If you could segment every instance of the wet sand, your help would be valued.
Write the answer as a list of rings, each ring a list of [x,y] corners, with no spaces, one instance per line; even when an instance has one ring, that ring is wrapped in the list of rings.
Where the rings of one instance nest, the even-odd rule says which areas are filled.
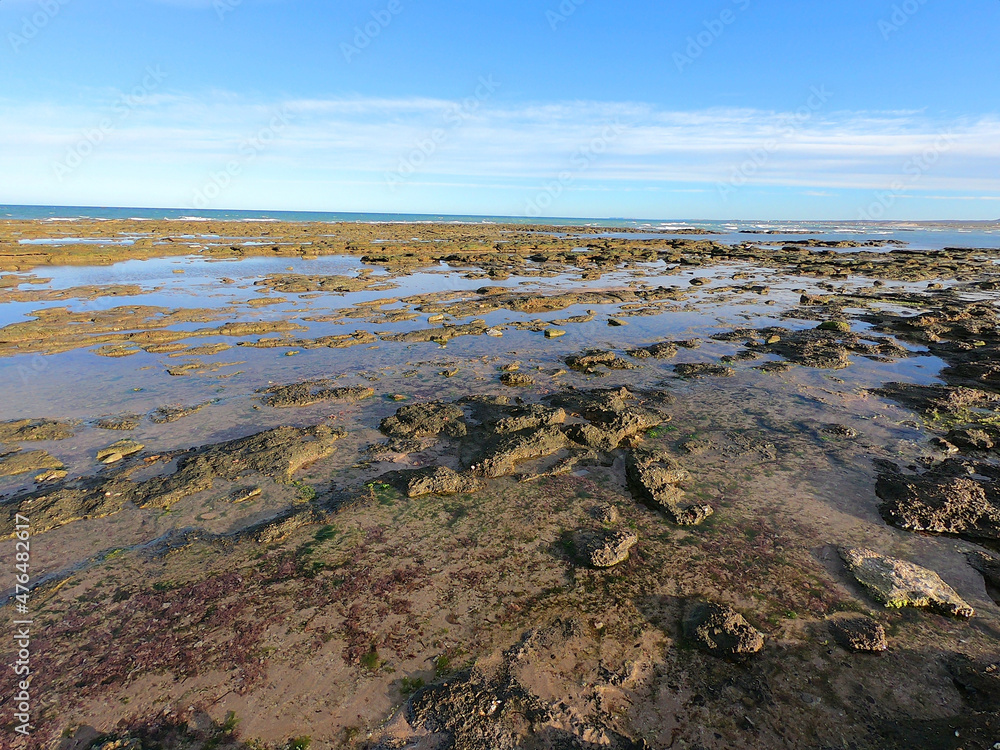
[[[997,248],[913,249],[894,240],[749,237],[735,245],[699,232],[600,236],[593,228],[496,225],[84,221],[0,223],[0,485],[4,544],[13,549],[17,513],[30,518],[36,747],[283,747],[308,736],[314,748],[991,748],[1000,738],[1000,494],[1000,351]],[[848,564],[854,549],[872,549],[882,577],[875,583]]]

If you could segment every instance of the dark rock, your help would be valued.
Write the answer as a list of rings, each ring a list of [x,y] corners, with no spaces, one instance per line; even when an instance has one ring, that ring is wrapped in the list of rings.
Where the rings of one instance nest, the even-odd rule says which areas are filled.
[[[950,430],[945,439],[960,449],[968,450],[989,451],[996,445],[993,436],[983,428],[975,425],[967,425]]]
[[[828,625],[836,642],[846,649],[858,652],[881,652],[887,650],[888,646],[885,631],[882,625],[868,617],[859,616],[831,619]]]
[[[504,372],[500,378],[500,382],[507,387],[526,387],[535,385],[535,379],[526,374],[518,372]]]
[[[849,322],[840,320],[835,320],[833,321],[826,321],[820,324],[817,328],[817,330],[824,331],[831,331],[841,333],[851,333],[851,326]]]
[[[365,452],[369,455],[377,459],[390,458],[401,455],[405,455],[418,452],[422,450],[423,446],[420,440],[401,438],[391,438],[383,443],[376,443],[368,446]]]
[[[477,670],[456,675],[446,681],[420,690],[411,699],[406,709],[406,719],[411,726],[440,739],[432,746],[471,750],[517,750],[523,746],[523,736],[531,731],[527,727],[547,721],[549,714],[547,706],[506,673],[488,677]]]
[[[593,372],[601,366],[614,370],[636,369],[636,366],[619,357],[612,352],[591,350],[580,355],[569,356],[566,360],[566,364],[572,369],[587,372]]]
[[[401,438],[409,438],[433,436],[443,434],[453,437],[461,437],[467,433],[467,426],[464,421],[464,411],[456,405],[437,402],[402,406],[394,416],[387,417],[380,422],[380,429],[386,436]]]
[[[851,439],[858,437],[858,433],[855,429],[845,425],[837,424],[830,424],[823,427],[823,433]]]
[[[967,558],[970,564],[974,568],[982,574],[985,580],[986,584],[996,590],[1000,591],[1000,558],[993,556],[981,551],[975,550],[967,553]]]
[[[709,363],[683,363],[674,366],[675,373],[680,377],[685,378],[696,378],[708,376],[723,377],[731,377],[735,375],[735,370],[727,366]]]
[[[966,655],[956,654],[946,661],[946,667],[964,702],[975,711],[984,712],[995,712],[1000,704],[1000,662],[994,659],[988,660],[975,660]]]
[[[683,623],[683,635],[700,648],[715,656],[726,657],[738,657],[751,655],[760,651],[764,645],[764,636],[749,624],[742,615],[729,606],[706,602],[698,602],[689,609]]]
[[[917,476],[904,475],[892,467],[884,466],[876,485],[876,493],[884,501],[880,508],[883,517],[889,522],[901,528],[912,531],[954,534],[973,539],[1000,539],[1000,510],[995,493],[987,490],[986,484],[970,477],[950,475],[951,462],[945,462],[933,471]]]
[[[630,356],[641,359],[646,358],[670,358],[675,356],[678,351],[678,345],[672,342],[661,342],[655,344],[633,350],[628,352]]]

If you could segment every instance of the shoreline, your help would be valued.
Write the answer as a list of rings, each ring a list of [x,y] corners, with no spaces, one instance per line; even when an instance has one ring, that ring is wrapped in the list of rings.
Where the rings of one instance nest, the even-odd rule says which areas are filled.
[[[651,748],[683,740],[689,747],[956,747],[988,747],[996,740],[1000,622],[1000,501],[993,488],[1000,437],[1000,249],[909,249],[893,243],[757,236],[732,246],[709,236],[627,239],[521,227],[378,225],[313,225],[212,223],[220,237],[183,238],[172,224],[130,246],[18,246],[16,231],[55,236],[58,226],[0,224],[0,374],[8,385],[0,405],[0,529],[13,536],[20,518],[31,520],[33,580],[43,582],[32,594],[33,743],[69,750],[194,742],[225,748],[279,747],[308,735],[317,747],[383,750],[424,746]],[[890,566],[912,589],[904,600],[868,575],[870,566]],[[75,237],[99,237],[106,224],[63,227]]]

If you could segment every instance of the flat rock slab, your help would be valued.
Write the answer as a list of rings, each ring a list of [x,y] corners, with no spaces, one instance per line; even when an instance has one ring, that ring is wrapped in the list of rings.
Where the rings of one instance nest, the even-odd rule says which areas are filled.
[[[860,616],[849,617],[832,619],[829,623],[831,633],[838,644],[851,651],[866,653],[874,653],[886,651],[888,647],[885,631],[882,625],[868,617]]]
[[[0,459],[0,476],[13,476],[41,470],[62,470],[64,466],[62,462],[42,449],[37,451],[16,452]]]
[[[915,607],[924,608],[943,614],[964,618],[972,618],[976,612],[963,599],[934,572],[915,564],[880,554],[869,549],[859,548],[841,548],[840,553],[849,570],[874,598],[889,608]]]
[[[0,442],[12,442],[61,440],[73,437],[73,431],[71,425],[65,423],[47,419],[25,419],[12,421],[0,422]]]
[[[476,478],[458,473],[449,468],[437,466],[405,473],[405,492],[408,498],[414,498],[432,494],[437,495],[447,495],[477,491],[482,485]]]
[[[98,451],[97,456],[98,461],[105,464],[114,463],[143,450],[144,445],[130,439],[123,439],[104,449]]]
[[[748,656],[758,652],[764,647],[764,636],[746,621],[741,614],[729,606],[707,602],[700,602],[693,605],[688,611],[683,623],[684,636],[703,650],[720,657],[733,657]]]
[[[277,408],[302,407],[326,401],[354,402],[372,398],[375,392],[371,387],[359,386],[336,387],[330,380],[314,380],[268,388],[259,391],[265,404]]]
[[[143,417],[140,415],[122,415],[118,416],[110,417],[100,419],[97,423],[97,427],[104,430],[127,431],[131,431],[137,429],[140,425]]]

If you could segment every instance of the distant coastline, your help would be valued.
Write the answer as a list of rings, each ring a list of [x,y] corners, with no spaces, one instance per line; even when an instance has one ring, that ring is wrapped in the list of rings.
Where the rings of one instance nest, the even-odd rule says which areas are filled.
[[[319,222],[398,223],[494,223],[557,226],[590,226],[604,228],[647,229],[660,232],[686,227],[710,230],[722,233],[772,231],[840,233],[857,233],[882,227],[904,232],[908,227],[924,230],[932,230],[937,227],[952,231],[964,228],[976,230],[1000,228],[1000,219],[993,221],[934,220],[930,221],[786,220],[751,219],[707,220],[677,218],[649,219],[563,217],[534,217],[491,215],[300,211],[123,207],[17,205],[0,205],[0,220],[173,220]]]

